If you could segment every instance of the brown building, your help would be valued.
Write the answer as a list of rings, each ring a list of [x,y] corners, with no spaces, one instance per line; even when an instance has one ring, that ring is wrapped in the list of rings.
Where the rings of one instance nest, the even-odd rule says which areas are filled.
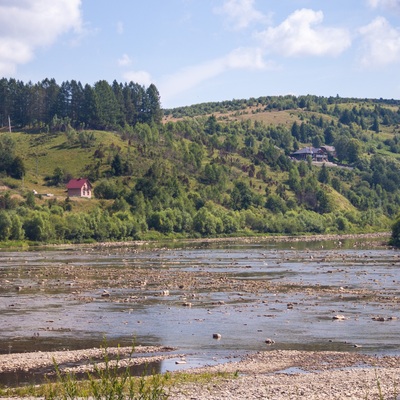
[[[321,146],[320,148],[308,147],[302,148],[289,155],[293,158],[299,160],[306,160],[309,156],[313,162],[326,162],[331,157],[335,157],[336,155],[335,148],[332,146]]]

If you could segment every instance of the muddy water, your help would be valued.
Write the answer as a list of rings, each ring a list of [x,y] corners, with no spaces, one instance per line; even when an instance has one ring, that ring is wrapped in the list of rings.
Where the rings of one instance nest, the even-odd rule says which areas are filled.
[[[180,351],[211,360],[223,355],[267,349],[266,338],[275,341],[271,349],[348,350],[400,355],[400,252],[370,241],[296,243],[248,242],[174,244],[175,248],[168,247],[160,248],[131,247],[111,248],[98,247],[27,251],[0,251],[0,353],[87,348],[100,345],[106,336],[108,345],[136,343],[143,345],[162,345],[178,347]],[[213,333],[219,333],[222,339],[214,340]],[[333,319],[339,314],[344,320]]]

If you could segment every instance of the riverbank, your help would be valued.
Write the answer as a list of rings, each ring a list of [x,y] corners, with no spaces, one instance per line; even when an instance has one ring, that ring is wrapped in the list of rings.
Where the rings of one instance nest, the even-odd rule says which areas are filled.
[[[328,399],[373,399],[398,400],[400,391],[400,356],[386,356],[380,357],[366,354],[343,352],[317,352],[272,350],[248,354],[239,361],[228,362],[209,367],[194,368],[183,372],[173,372],[173,374],[208,374],[210,377],[208,382],[187,379],[188,383],[180,383],[166,388],[170,400],[178,400],[255,399],[309,399],[313,400]],[[53,359],[60,363],[82,362],[86,360],[101,357],[104,353],[104,349],[86,349],[78,351],[54,352],[42,352],[6,355],[0,355],[0,372],[15,371],[21,368],[38,368],[53,363]],[[134,354],[141,353],[139,357],[130,358],[131,348],[108,348],[109,355],[119,354],[123,363],[135,364],[152,362],[156,357],[158,360],[172,356],[167,354],[154,356],[154,352],[170,352],[172,348],[151,348],[137,347]],[[228,373],[223,378],[218,373]],[[74,372],[81,372],[78,366]],[[148,351],[149,356],[142,355]]]
[[[364,240],[369,239],[373,240],[382,239],[384,245],[389,245],[389,241],[391,236],[391,232],[377,232],[373,233],[336,234],[294,235],[269,235],[247,236],[208,237],[194,238],[170,238],[166,237],[160,240],[139,240],[107,242],[79,243],[60,243],[52,244],[38,243],[32,244],[20,242],[14,246],[0,241],[0,249],[43,248],[68,249],[71,248],[75,249],[80,248],[105,248],[124,247],[128,246],[137,248],[146,247],[150,245],[155,248],[159,247],[163,247],[168,243],[180,243],[184,244],[197,243],[204,243],[237,242],[248,243],[271,242],[281,243],[290,242],[311,242],[328,241],[332,240],[340,242],[347,240]]]
[[[56,363],[59,365],[68,364],[77,364],[75,368],[69,368],[81,373],[83,369],[77,365],[96,360],[103,361],[105,356],[110,357],[110,359],[131,360],[132,365],[142,364],[148,362],[155,362],[160,361],[168,357],[165,353],[173,351],[174,348],[163,346],[128,346],[126,347],[120,347],[94,348],[89,349],[65,351],[36,352],[5,354],[0,354],[0,373],[24,371],[24,372],[51,367]],[[152,353],[151,357],[144,354]],[[136,356],[131,358],[132,354]],[[163,352],[164,355],[158,354]]]
[[[352,234],[332,234],[310,235],[300,235],[296,236],[282,235],[247,236],[237,237],[211,237],[213,238],[180,239],[164,240],[167,242],[187,244],[206,243],[221,243],[228,242],[249,243],[272,242],[279,243],[302,242],[336,241],[339,244],[346,240],[365,240],[369,239],[373,240],[382,239],[382,245],[388,245],[391,233],[389,232],[376,232],[374,233]],[[113,247],[130,246],[135,246],[140,247],[148,245],[151,243],[156,246],[158,242],[166,245],[164,241],[134,241],[130,242],[104,242],[93,244],[87,246]]]
[[[312,400],[375,399],[396,400],[400,399],[400,357],[379,357],[353,353],[331,352],[273,351],[268,351],[246,356],[242,361],[224,364],[195,371],[196,373],[205,371],[212,372],[232,372],[239,376],[233,379],[223,379],[209,385],[200,385],[192,384],[172,390],[170,399],[176,400],[193,399],[203,400],[230,399],[240,400],[257,399],[271,399],[275,400],[302,399]]]

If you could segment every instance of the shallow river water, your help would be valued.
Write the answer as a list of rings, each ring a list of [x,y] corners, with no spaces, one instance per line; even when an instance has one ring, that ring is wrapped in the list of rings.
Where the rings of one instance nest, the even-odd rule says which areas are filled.
[[[400,308],[400,251],[380,246],[382,241],[371,241],[279,242],[246,240],[235,242],[189,242],[161,248],[143,247],[102,247],[54,249],[27,251],[0,251],[0,353],[86,348],[100,345],[105,337],[109,345],[129,345],[134,338],[136,344],[174,346],[182,353],[193,354],[193,364],[197,358],[207,359],[210,363],[226,355],[268,349],[348,350],[387,354],[400,354]],[[271,338],[275,343],[270,347],[264,342]],[[197,275],[201,275],[202,285],[196,284]],[[218,341],[213,338],[214,332],[222,335]],[[137,281],[131,280],[137,271]],[[152,279],[145,278],[147,272]],[[123,281],[129,275],[130,281]]]

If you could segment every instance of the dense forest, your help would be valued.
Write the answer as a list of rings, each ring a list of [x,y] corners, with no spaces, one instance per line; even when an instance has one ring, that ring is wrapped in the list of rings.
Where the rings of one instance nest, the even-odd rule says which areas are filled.
[[[400,211],[400,101],[394,100],[307,96],[275,96],[201,104],[168,110],[161,108],[160,95],[154,84],[146,88],[134,83],[124,84],[101,81],[92,86],[73,81],[59,84],[47,79],[37,84],[1,79],[0,84],[0,168],[0,240],[62,242],[73,242],[170,237],[188,237],[264,234],[345,233],[389,230]],[[310,157],[302,161],[293,160],[291,153],[307,146],[318,148],[324,145],[335,146],[336,152],[327,163],[314,163]],[[66,197],[65,186],[69,179],[79,176],[88,177],[94,186],[94,200]]]
[[[34,128],[52,130],[65,129],[68,125],[77,129],[98,129],[103,130],[141,123],[161,122],[162,113],[159,92],[153,84],[146,88],[136,83],[122,84],[115,81],[110,85],[106,80],[98,81],[92,86],[88,84],[83,85],[75,80],[68,81],[58,85],[54,79],[46,79],[36,84],[26,83],[12,79],[2,78],[0,82],[0,126],[8,126],[10,120],[14,128]]]

